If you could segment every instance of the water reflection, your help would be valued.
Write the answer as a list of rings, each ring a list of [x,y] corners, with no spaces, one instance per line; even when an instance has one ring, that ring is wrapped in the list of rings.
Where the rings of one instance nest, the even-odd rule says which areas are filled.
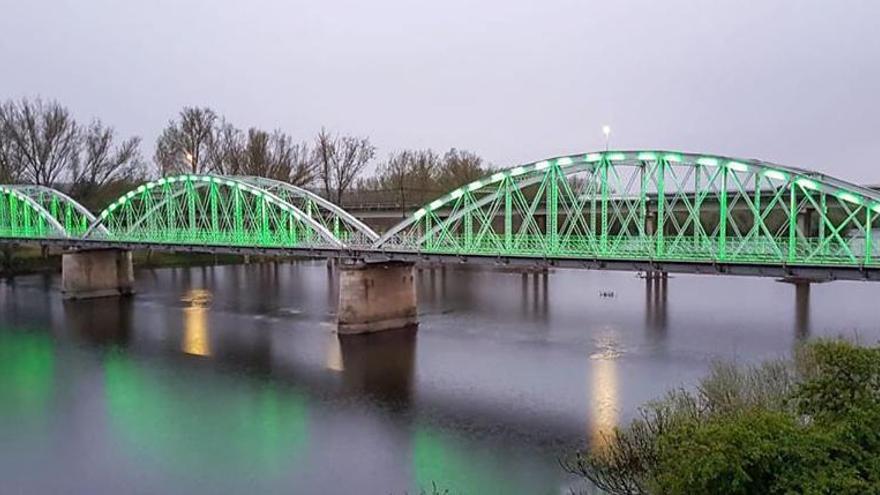
[[[195,368],[176,371],[156,368],[117,351],[105,356],[104,373],[107,414],[118,437],[128,442],[129,446],[125,451],[134,461],[160,465],[165,470],[197,480],[201,473],[220,471],[227,474],[223,477],[204,480],[209,483],[223,483],[223,478],[234,473],[251,477],[274,477],[296,467],[296,460],[306,447],[308,428],[307,402],[297,390],[270,382],[262,384],[248,380],[219,380],[208,372]],[[180,371],[200,379],[188,379],[181,376]],[[219,485],[213,488],[229,490],[228,486]],[[210,491],[210,487],[200,486],[200,491]],[[183,493],[195,487],[180,487]]]
[[[132,328],[133,299],[129,297],[109,298],[78,300],[65,300],[63,306],[63,312],[65,321],[75,334],[88,342],[103,345],[111,344],[124,346],[128,344],[131,338]]]
[[[589,439],[590,449],[601,450],[607,446],[615,428],[619,423],[618,413],[619,409],[617,365],[617,353],[612,350],[608,350],[590,358],[590,367],[591,385],[589,397],[589,401],[592,406],[589,427]]]
[[[400,411],[408,409],[412,399],[414,370],[416,365],[416,353],[417,331],[415,327],[392,331],[388,331],[372,335],[358,335],[336,336],[339,344],[342,373],[346,389],[351,393],[362,393],[378,399],[394,410]]]
[[[0,402],[0,419],[36,427],[44,422],[48,416],[53,388],[55,382],[54,378],[56,367],[53,343],[49,335],[42,332],[26,331],[2,331],[0,335],[0,388],[2,395]]]
[[[535,480],[525,473],[512,470],[498,459],[491,451],[462,440],[441,429],[422,424],[416,424],[412,442],[412,458],[415,487],[416,492],[432,493],[432,486],[436,486],[441,493],[508,494],[529,493],[528,485],[534,485]]]
[[[328,333],[325,357],[325,368],[332,371],[339,372],[344,371],[344,364],[342,355],[340,339],[338,335],[334,333]]]
[[[184,353],[200,356],[210,356],[212,351],[209,339],[207,318],[212,299],[212,295],[210,291],[202,289],[190,289],[181,300],[189,305],[183,309],[184,323],[184,329],[181,347]]]
[[[656,344],[665,340],[667,331],[668,323],[667,309],[668,303],[668,277],[664,275],[656,274],[653,276],[645,278],[645,325],[650,341]]]
[[[47,289],[44,277],[24,278],[14,286],[0,286],[0,439],[16,448],[0,449],[0,476],[5,491],[27,493],[59,492],[37,485],[48,465],[72,492],[116,494],[133,485],[151,493],[322,493],[416,493],[434,482],[453,493],[568,493],[556,460],[563,453],[591,445],[601,449],[614,426],[631,418],[639,405],[673,387],[696,383],[711,359],[728,358],[751,362],[788,353],[795,338],[851,330],[874,342],[877,285],[843,283],[798,290],[766,280],[681,276],[671,280],[640,281],[631,274],[558,270],[551,275],[447,269],[422,270],[418,285],[422,323],[418,334],[404,332],[341,340],[332,332],[336,275],[323,262],[148,271],[139,275],[137,297],[63,304],[56,291]],[[851,311],[833,311],[845,302]],[[43,435],[45,448],[34,447]]]
[[[534,320],[541,321],[546,321],[549,314],[549,274],[547,270],[542,271],[524,272],[521,275],[521,302],[520,307],[523,316],[532,316]]]

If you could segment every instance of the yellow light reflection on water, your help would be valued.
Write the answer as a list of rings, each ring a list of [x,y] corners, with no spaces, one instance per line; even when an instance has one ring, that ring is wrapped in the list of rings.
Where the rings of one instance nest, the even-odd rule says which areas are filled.
[[[325,360],[325,367],[330,370],[338,372],[344,371],[344,365],[340,342],[337,333],[330,333],[329,335]]]
[[[190,289],[181,300],[190,304],[184,310],[184,334],[182,344],[182,351],[188,354],[202,356],[210,356],[211,353],[207,321],[207,308],[211,305],[212,295],[209,291],[202,289]]]
[[[589,400],[591,407],[591,420],[588,426],[591,450],[600,451],[607,446],[616,426],[618,426],[619,388],[617,372],[617,358],[619,353],[611,349],[607,349],[590,357],[591,379],[591,393]]]

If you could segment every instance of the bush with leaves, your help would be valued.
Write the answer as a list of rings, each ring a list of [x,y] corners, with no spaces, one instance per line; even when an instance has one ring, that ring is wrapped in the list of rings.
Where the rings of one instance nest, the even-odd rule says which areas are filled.
[[[717,364],[694,391],[681,389],[643,407],[640,417],[624,428],[617,429],[602,449],[579,453],[562,463],[567,470],[582,476],[609,493],[622,495],[715,493],[719,494],[786,493],[825,494],[880,494],[880,348],[861,347],[845,341],[819,341],[804,345],[791,361],[774,361],[758,367],[743,368],[728,364]]]

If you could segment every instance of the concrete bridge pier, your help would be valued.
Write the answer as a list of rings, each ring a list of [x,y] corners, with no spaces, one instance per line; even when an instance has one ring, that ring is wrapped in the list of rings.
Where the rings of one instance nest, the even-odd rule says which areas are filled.
[[[64,253],[62,257],[62,294],[65,299],[84,299],[102,297],[129,295],[133,293],[133,284],[134,280],[131,251],[117,249],[104,249],[100,250],[86,250]]]
[[[339,294],[337,314],[337,331],[341,335],[363,334],[417,326],[418,322],[417,301],[414,277],[414,264],[409,262],[388,261],[390,262],[339,264]]]

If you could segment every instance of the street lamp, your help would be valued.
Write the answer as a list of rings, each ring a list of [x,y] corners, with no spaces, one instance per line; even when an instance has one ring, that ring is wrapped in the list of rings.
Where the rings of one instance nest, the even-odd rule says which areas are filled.
[[[608,151],[609,140],[611,132],[611,130],[610,126],[606,124],[607,125],[603,125],[602,130],[603,135],[604,133],[605,141],[605,151]]]

